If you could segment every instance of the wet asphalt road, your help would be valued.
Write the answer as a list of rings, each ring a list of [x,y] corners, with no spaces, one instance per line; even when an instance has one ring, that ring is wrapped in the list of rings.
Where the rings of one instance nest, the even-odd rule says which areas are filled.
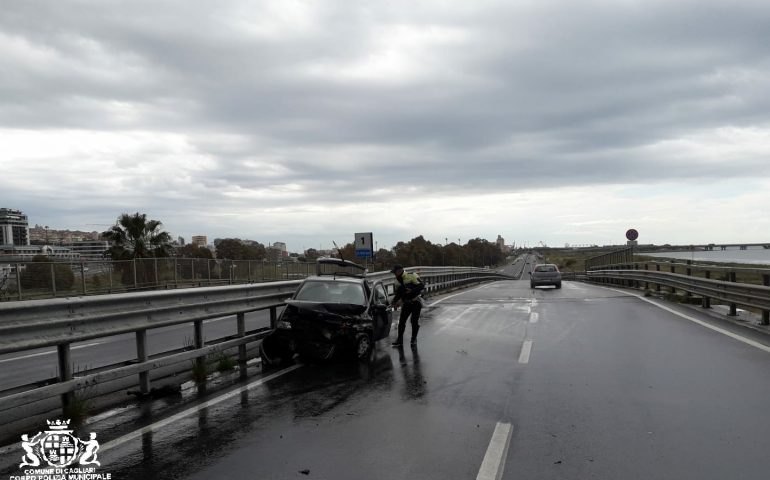
[[[565,281],[561,291],[547,287],[530,291],[526,274],[518,281],[496,282],[446,297],[424,312],[418,347],[398,350],[381,341],[370,364],[343,362],[327,365],[306,365],[100,454],[103,472],[111,472],[116,479],[229,478],[270,479],[476,479],[497,423],[513,426],[502,478],[507,479],[766,479],[770,470],[768,400],[770,396],[770,354],[707,329],[640,300],[608,289]],[[89,428],[100,432],[98,423]]]

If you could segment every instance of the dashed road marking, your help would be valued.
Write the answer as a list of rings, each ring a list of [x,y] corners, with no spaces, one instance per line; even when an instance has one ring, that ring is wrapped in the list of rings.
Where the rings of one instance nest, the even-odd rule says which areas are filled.
[[[538,322],[539,318],[539,313],[535,312],[531,312],[529,321],[533,324]]]
[[[533,340],[527,340],[523,343],[518,362],[521,364],[528,364],[530,357],[532,348]]]
[[[475,480],[500,480],[503,475],[505,463],[510,444],[513,428],[511,424],[498,422],[493,433],[484,458],[477,476]]]

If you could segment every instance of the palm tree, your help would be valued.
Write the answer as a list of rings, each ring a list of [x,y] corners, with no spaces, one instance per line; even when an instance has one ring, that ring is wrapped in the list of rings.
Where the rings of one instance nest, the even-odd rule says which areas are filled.
[[[147,220],[146,214],[137,213],[131,214],[123,213],[111,229],[101,234],[104,239],[110,241],[112,245],[109,252],[114,260],[125,260],[137,258],[156,257],[165,257],[169,256],[172,240],[170,234],[161,230],[162,224],[159,220]]]
[[[140,287],[151,287],[158,284],[158,270],[157,259],[151,263],[137,261],[139,259],[153,257],[169,257],[171,246],[171,236],[166,232],[161,231],[162,223],[156,220],[147,220],[146,214],[136,213],[132,214],[122,213],[112,228],[101,234],[102,238],[111,242],[111,246],[108,251],[113,260],[123,260],[115,263],[115,270],[121,273],[121,282],[127,286],[133,284]]]

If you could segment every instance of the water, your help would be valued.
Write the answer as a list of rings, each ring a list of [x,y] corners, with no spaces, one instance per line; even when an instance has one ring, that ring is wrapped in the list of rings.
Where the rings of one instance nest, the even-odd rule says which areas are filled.
[[[706,251],[697,250],[689,251],[654,252],[654,253],[641,252],[638,254],[647,256],[671,258],[685,260],[702,261],[751,264],[764,265],[770,265],[770,249],[765,249],[761,247],[749,247],[746,251],[731,247],[724,251],[720,250]]]

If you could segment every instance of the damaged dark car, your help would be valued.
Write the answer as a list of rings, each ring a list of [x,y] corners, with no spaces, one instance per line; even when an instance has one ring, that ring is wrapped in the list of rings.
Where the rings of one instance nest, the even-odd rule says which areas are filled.
[[[318,259],[317,276],[306,278],[288,302],[276,323],[276,328],[265,338],[260,346],[260,356],[264,367],[276,367],[290,362],[297,355],[306,360],[327,360],[345,355],[363,360],[369,358],[377,340],[389,337],[392,319],[392,310],[386,288],[381,281],[370,282],[366,278],[366,269],[355,263],[337,259]]]

